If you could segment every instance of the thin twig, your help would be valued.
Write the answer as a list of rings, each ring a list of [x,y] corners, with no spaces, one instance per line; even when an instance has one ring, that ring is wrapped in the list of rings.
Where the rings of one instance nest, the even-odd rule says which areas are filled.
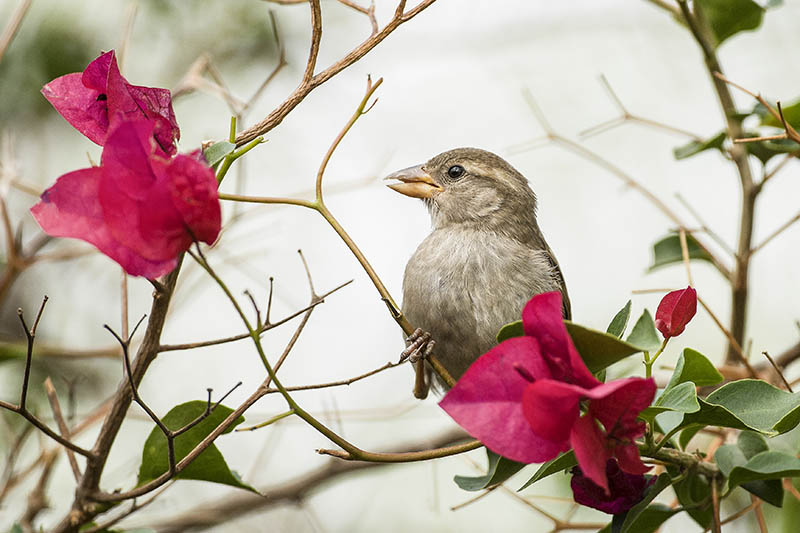
[[[756,252],[760,250],[771,241],[794,224],[800,220],[800,211],[789,220],[778,228],[760,243],[754,247],[751,251],[751,255],[755,254]]]
[[[698,212],[680,193],[676,193],[675,196],[682,205],[686,208],[699,224],[701,230],[707,234],[723,249],[732,256],[736,256],[736,252],[715,232],[708,226]]]
[[[119,46],[116,55],[116,59],[120,70],[123,70],[124,63],[127,58],[127,53],[132,33],[138,10],[138,2],[131,2],[128,6],[125,15],[125,21]]]
[[[524,89],[523,95],[536,119],[544,130],[548,141],[560,145],[575,154],[605,169],[619,178],[629,187],[637,191],[680,228],[689,227],[660,198],[631,176],[615,165],[598,154],[575,142],[570,140],[555,132],[528,88]],[[708,254],[717,270],[727,279],[732,279],[732,273],[700,239],[694,238],[698,245]],[[511,149],[518,150],[527,149],[529,145],[520,145]]]
[[[258,333],[260,334],[280,326],[301,315],[307,312],[312,308],[324,302],[327,297],[353,282],[353,280],[349,280],[319,296],[319,299],[303,308],[273,323],[267,321]],[[249,333],[246,333],[238,335],[212,340],[189,343],[166,345],[159,346],[159,352],[185,350],[216,345],[232,342],[245,339],[249,337]]]
[[[712,529],[714,533],[722,533],[720,519],[720,510],[718,489],[719,491],[718,483],[716,477],[711,479],[712,512],[712,521],[713,519]]]
[[[781,379],[789,392],[793,394],[793,389],[778,365],[774,361],[767,351],[762,351],[762,354],[766,357],[770,364]]]
[[[799,156],[798,152],[794,152],[785,154],[781,160],[773,169],[766,173],[761,181],[758,185],[759,190],[764,187],[767,182],[772,178],[790,161],[795,158]]]
[[[450,507],[450,511],[456,511],[464,508],[483,499],[499,487],[500,487],[500,484],[489,487],[481,492],[480,492],[475,496],[459,504]]]
[[[274,12],[269,10],[270,21],[275,39],[275,43],[278,49],[278,62],[276,65],[249,99],[244,104],[238,113],[241,118],[260,97],[264,91],[283,68],[288,65],[285,55],[285,49],[281,41],[276,18]]]
[[[110,520],[88,529],[82,530],[81,533],[103,533],[110,530],[115,525],[125,518],[149,505],[165,492],[169,488],[174,484],[174,481],[167,484],[159,490],[154,493],[150,498],[140,503],[134,499],[131,505],[127,510]]]
[[[128,277],[124,269],[120,269],[121,275],[120,289],[121,301],[121,328],[123,338],[128,338],[129,334],[128,297]]]
[[[748,361],[741,346],[729,330],[725,328],[710,308],[702,298],[698,295],[698,301],[706,311],[718,327],[728,339],[730,344],[733,348],[734,352],[741,363],[745,366],[747,370],[753,378],[758,378],[758,375],[756,371]]]
[[[340,386],[347,386],[364,379],[384,371],[403,364],[407,361],[395,362],[391,362],[391,361],[377,368],[354,377],[342,380],[330,382],[298,386],[287,386],[286,390],[290,392],[313,390],[315,390]],[[269,388],[266,393],[274,393],[279,392],[277,389]]]
[[[115,502],[135,498],[151,492],[169,481],[190,464],[201,453],[206,450],[215,439],[226,431],[244,412],[264,395],[260,387],[237,408],[228,415],[223,421],[185,456],[175,464],[174,473],[166,472],[145,484],[126,492],[108,493],[97,491],[91,495],[91,499],[100,502]]]
[[[751,494],[751,501],[753,502],[754,506],[753,510],[756,517],[756,520],[759,527],[759,531],[762,533],[768,533],[768,529],[763,512],[763,509],[761,503],[762,500]]]
[[[32,3],[32,0],[22,0],[12,14],[7,25],[0,36],[0,61],[16,35]]]
[[[681,248],[683,263],[686,270],[688,283],[689,286],[694,286],[691,272],[690,261],[687,242],[686,234],[686,230],[683,228],[679,228],[679,236]]]
[[[349,53],[333,64],[310,78],[301,82],[291,95],[260,122],[237,135],[235,145],[241,146],[276,127],[311,91],[360,59],[370,51],[401,25],[410,20],[435,2],[435,0],[424,0],[406,12],[405,8],[406,0],[401,0],[398,4],[394,17],[381,29],[360,44]],[[307,62],[306,73],[309,70]]]
[[[18,309],[18,316],[25,332],[27,340],[26,360],[19,404],[16,405],[0,400],[0,408],[8,410],[16,413],[23,417],[38,429],[57,442],[66,447],[88,458],[95,456],[92,452],[78,446],[60,435],[51,429],[41,421],[27,409],[26,404],[29,383],[31,370],[33,349],[36,331],[48,298],[45,296],[40,307],[35,320],[33,326],[29,329],[25,321],[22,309]]]
[[[56,391],[54,386],[50,377],[47,377],[44,383],[45,390],[53,413],[54,418],[59,428],[60,433],[64,439],[71,439],[69,429],[63,417]],[[81,473],[73,450],[66,449],[67,458],[76,481],[80,479]]]
[[[754,509],[757,503],[751,503],[751,504],[743,508],[722,520],[721,519],[720,525],[724,525],[728,523],[732,522],[740,518],[748,513]],[[703,530],[707,532],[712,530],[710,527]]]
[[[601,123],[586,129],[578,133],[578,137],[586,138],[612,129],[627,122],[639,123],[651,127],[686,137],[698,142],[702,141],[702,138],[697,135],[683,129],[666,124],[630,113],[612,88],[605,75],[601,74],[600,81],[612,101],[616,106],[620,112],[620,116]]]
[[[308,281],[310,292],[310,303],[306,312],[294,332],[278,360],[273,367],[274,373],[278,371],[286,359],[298,340],[308,321],[314,309],[313,304],[321,299],[319,295],[316,294],[310,270],[302,251],[298,249],[298,253],[302,262]],[[264,382],[264,387],[269,387],[272,378],[269,375]]]
[[[238,383],[231,389],[218,401],[212,405],[211,400],[211,389],[208,389],[208,404],[206,410],[193,420],[185,425],[175,430],[170,430],[166,425],[143,400],[133,379],[129,354],[129,347],[132,338],[138,328],[144,320],[144,315],[133,329],[131,336],[124,339],[117,334],[114,330],[107,325],[103,325],[115,338],[122,348],[125,373],[130,387],[133,399],[160,429],[167,441],[169,470],[170,475],[176,474],[176,460],[174,446],[174,439],[194,427],[210,415],[242,382]]]
[[[400,452],[394,453],[372,452],[363,452],[355,454],[347,451],[326,449],[318,449],[317,453],[321,455],[328,455],[345,460],[354,460],[374,462],[395,463],[415,462],[429,460],[464,453],[484,446],[480,441],[472,440],[465,443],[441,448],[425,450],[416,452]]]
[[[350,130],[358,119],[369,111],[374,103],[368,107],[367,106],[369,100],[378,88],[383,83],[383,78],[380,78],[373,84],[370,76],[368,76],[365,94],[352,116],[331,144],[322,161],[317,172],[315,189],[316,193],[316,200],[318,203],[322,201],[322,181],[325,171],[330,159],[344,137]]]
[[[312,35],[311,46],[308,58],[302,80],[303,85],[308,84],[313,78],[320,46],[322,34],[322,24],[320,2],[319,0],[309,0],[311,11],[311,19]]]

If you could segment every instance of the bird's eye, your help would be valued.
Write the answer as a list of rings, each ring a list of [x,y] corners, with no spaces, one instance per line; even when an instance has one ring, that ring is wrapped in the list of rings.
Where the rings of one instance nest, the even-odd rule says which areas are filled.
[[[454,165],[449,168],[447,172],[449,177],[453,179],[457,179],[461,177],[465,173],[465,169],[459,165]]]

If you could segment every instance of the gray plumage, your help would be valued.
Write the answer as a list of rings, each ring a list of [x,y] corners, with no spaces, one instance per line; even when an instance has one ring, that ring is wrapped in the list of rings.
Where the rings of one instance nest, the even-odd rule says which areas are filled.
[[[431,215],[432,231],[419,246],[407,264],[403,285],[403,311],[412,324],[430,333],[435,343],[434,354],[457,380],[474,360],[496,344],[495,336],[502,325],[520,318],[521,309],[534,294],[560,289],[563,295],[565,317],[570,317],[570,305],[561,271],[538,226],[536,215],[536,197],[524,177],[502,158],[489,152],[472,148],[459,148],[438,155],[422,165],[388,176],[404,183],[391,187],[401,193],[422,198]]]

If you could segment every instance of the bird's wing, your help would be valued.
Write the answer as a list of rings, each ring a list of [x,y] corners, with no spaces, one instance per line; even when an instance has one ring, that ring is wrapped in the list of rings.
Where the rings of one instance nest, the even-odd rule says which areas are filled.
[[[565,280],[557,260],[554,254],[548,245],[544,242],[544,250],[548,260],[552,267],[554,276],[560,288],[560,292],[562,293],[562,313],[564,318],[571,321],[571,304],[567,290]]]

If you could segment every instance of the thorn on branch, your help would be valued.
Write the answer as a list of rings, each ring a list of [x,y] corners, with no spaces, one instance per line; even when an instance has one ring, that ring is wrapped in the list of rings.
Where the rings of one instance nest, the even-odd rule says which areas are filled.
[[[258,306],[251,292],[247,288],[244,293],[250,301],[256,315],[256,329],[260,330],[263,326],[260,308]]]
[[[316,292],[313,284],[313,280],[311,274],[308,264],[301,249],[298,249],[297,252],[299,255],[303,265],[307,278],[311,294],[312,302],[317,300],[319,297]]]
[[[270,276],[269,279],[269,289],[265,320],[264,327],[271,326],[270,317],[271,312],[273,299],[274,281],[274,277]]]

